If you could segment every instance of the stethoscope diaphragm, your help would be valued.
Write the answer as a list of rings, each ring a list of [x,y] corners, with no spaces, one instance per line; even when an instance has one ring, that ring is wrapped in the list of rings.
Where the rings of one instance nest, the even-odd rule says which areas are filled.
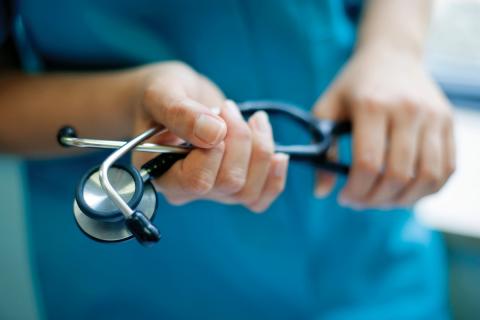
[[[95,167],[90,170],[81,180],[77,188],[73,208],[75,219],[81,230],[90,237],[100,241],[111,242],[126,240],[132,237],[132,234],[127,227],[122,213],[118,209],[110,199],[100,184],[99,175],[99,167]],[[151,221],[154,217],[157,205],[157,195],[151,181],[143,181],[137,170],[127,166],[115,165],[109,168],[108,174],[110,182],[129,206],[137,208],[143,212],[146,217]]]

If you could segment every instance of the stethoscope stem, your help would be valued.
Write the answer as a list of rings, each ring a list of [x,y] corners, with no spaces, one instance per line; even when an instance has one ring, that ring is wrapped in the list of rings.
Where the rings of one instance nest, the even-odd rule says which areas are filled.
[[[150,178],[151,180],[151,175],[149,173],[146,169],[141,169],[139,172],[143,182],[145,182],[149,180]]]
[[[99,179],[102,187],[105,191],[111,200],[115,205],[121,211],[125,218],[128,218],[132,216],[134,212],[126,202],[115,189],[110,182],[108,176],[108,172],[112,165],[127,153],[134,149],[137,145],[156,134],[161,133],[166,131],[167,129],[151,128],[126,143],[115,151],[104,161],[100,167],[99,174]]]

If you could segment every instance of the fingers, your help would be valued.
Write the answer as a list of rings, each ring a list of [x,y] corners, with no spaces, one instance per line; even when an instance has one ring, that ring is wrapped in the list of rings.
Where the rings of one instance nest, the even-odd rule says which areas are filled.
[[[409,103],[404,101],[399,105],[393,105],[387,101],[370,102],[356,105],[353,117],[353,146],[354,152],[352,170],[346,185],[339,200],[344,204],[356,207],[380,207],[385,208],[411,205],[419,199],[440,189],[452,173],[455,167],[455,155],[453,133],[453,124],[451,116],[444,110],[448,110],[448,105],[434,108],[417,103]]]
[[[186,158],[177,162],[161,177],[155,180],[155,184],[158,190],[164,194],[169,202],[173,204],[182,204],[198,198],[204,197],[211,191],[214,186],[217,174],[220,168],[225,149],[225,145],[223,142],[210,149],[204,149],[198,148],[191,151]]]
[[[226,203],[236,203],[243,204],[251,210],[258,213],[265,211],[284,189],[286,180],[286,174],[288,163],[288,156],[284,154],[273,154],[274,148],[272,131],[266,112],[256,112],[249,120],[248,126],[243,120],[234,102],[228,101],[222,115],[228,126],[225,155],[223,161],[214,191],[213,199]]]
[[[453,135],[451,121],[444,122],[440,121],[431,121],[426,123],[422,135],[420,154],[416,176],[413,182],[398,196],[397,203],[403,206],[411,205],[421,198],[427,195],[438,191],[452,173],[454,169],[455,153],[453,143]]]
[[[204,148],[210,148],[218,144],[225,138],[227,131],[227,127],[223,119],[217,115],[209,108],[193,99],[189,98],[184,87],[173,82],[158,81],[152,83],[145,91],[143,101],[144,106],[155,122],[163,125],[170,131],[177,136],[192,143],[196,146]]]
[[[444,129],[445,153],[445,183],[452,174],[453,174],[456,168],[456,154],[454,134],[453,116],[451,114],[447,120]]]
[[[418,149],[419,144],[418,139],[420,131],[420,121],[416,111],[416,107],[413,105],[409,107],[403,106],[396,107],[396,110],[401,110],[401,112],[397,112],[397,116],[393,117],[390,133],[389,144],[386,167],[384,172],[379,181],[375,185],[367,197],[367,202],[368,206],[390,206],[394,204],[397,197],[400,192],[405,189],[414,177],[416,172]]]
[[[272,130],[267,114],[265,112],[261,111],[256,113],[249,119],[248,124],[252,132],[252,149],[246,182],[244,186],[234,197],[237,201],[248,206],[257,200],[260,196],[268,176],[274,152],[274,148]]]
[[[289,159],[288,155],[279,153],[272,156],[272,160],[268,177],[266,182],[260,195],[258,199],[249,206],[250,210],[251,210],[257,213],[261,213],[267,209],[285,188],[287,176],[288,164]]]
[[[365,203],[368,194],[383,171],[384,161],[386,152],[387,122],[387,116],[382,109],[381,105],[374,101],[368,100],[354,106],[355,110],[353,114],[353,161],[351,171],[347,183],[340,196],[340,202],[345,205],[352,204],[360,204]]]
[[[239,192],[244,186],[246,182],[252,147],[252,133],[249,127],[243,118],[238,108],[233,101],[227,100],[221,114],[227,125],[227,135],[225,139],[225,153],[216,182],[215,190],[220,194],[225,195],[230,195]]]
[[[190,201],[202,198],[212,199],[225,203],[237,203],[245,205],[255,212],[261,212],[267,209],[275,199],[284,190],[289,156],[282,154],[273,154],[274,148],[272,131],[266,112],[256,112],[246,124],[234,102],[228,101],[221,114],[228,126],[228,133],[225,141],[210,149],[194,149],[185,159],[178,162],[160,178],[156,180],[157,189],[164,194],[169,202],[173,204],[183,204]]]
[[[333,189],[335,185],[336,179],[336,175],[322,170],[318,170],[316,178],[316,184],[315,188],[314,193],[317,198],[322,198],[327,196]],[[336,161],[338,157],[338,146],[335,142],[330,149],[327,154],[327,158],[331,161]]]
[[[348,119],[349,113],[343,101],[343,96],[336,86],[331,87],[333,88],[328,88],[323,96],[319,100],[315,105],[314,110],[314,115],[322,119],[337,120],[343,120]]]
[[[325,119],[337,121],[348,119],[348,115],[342,101],[342,96],[335,87],[334,87],[327,90],[326,92],[315,106],[314,111],[315,115],[321,119]],[[336,175],[325,171],[319,170],[316,175],[316,182],[314,191],[314,195],[319,198],[322,198],[328,196],[335,186],[336,179]],[[327,156],[330,161],[336,161],[338,156],[337,145],[333,145],[328,152]]]

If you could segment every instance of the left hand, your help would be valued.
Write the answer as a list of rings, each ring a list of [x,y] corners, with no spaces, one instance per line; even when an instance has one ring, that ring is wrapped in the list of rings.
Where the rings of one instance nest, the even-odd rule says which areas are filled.
[[[453,132],[452,110],[448,101],[426,71],[420,58],[410,54],[389,48],[365,48],[356,52],[337,79],[315,105],[314,112],[318,117],[335,120],[351,120],[353,127],[353,156],[352,169],[346,185],[340,195],[340,204],[358,208],[374,207],[387,208],[411,205],[422,197],[435,192],[443,186],[455,168],[455,150]],[[319,172],[316,190],[317,196],[325,196],[332,189],[335,179],[331,174]]]

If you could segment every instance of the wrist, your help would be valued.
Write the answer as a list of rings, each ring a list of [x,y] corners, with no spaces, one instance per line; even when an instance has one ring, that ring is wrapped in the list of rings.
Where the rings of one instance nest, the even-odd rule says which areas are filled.
[[[406,44],[399,43],[395,43],[395,41],[389,41],[378,39],[379,40],[363,41],[359,41],[356,46],[354,52],[355,56],[364,56],[386,58],[392,57],[406,59],[410,61],[422,63],[423,59],[423,46],[419,44],[412,43]]]
[[[142,101],[146,84],[152,73],[153,65],[146,65],[116,72],[112,76],[112,78],[116,83],[118,101],[116,105],[116,110],[111,110],[119,116],[121,127],[126,129],[122,130],[125,136],[129,136],[133,133],[135,118],[138,117],[140,109],[142,106]]]

